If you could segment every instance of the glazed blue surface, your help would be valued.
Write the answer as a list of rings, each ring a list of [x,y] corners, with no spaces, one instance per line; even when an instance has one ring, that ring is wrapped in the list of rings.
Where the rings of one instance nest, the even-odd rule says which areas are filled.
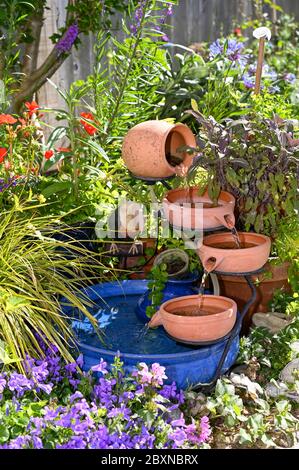
[[[176,382],[180,388],[185,388],[191,384],[208,382],[212,380],[225,345],[225,340],[213,345],[201,347],[188,346],[176,342],[168,337],[163,327],[148,330],[144,336],[144,322],[136,317],[135,311],[137,303],[141,295],[147,291],[147,281],[133,280],[100,284],[84,290],[85,292],[96,305],[90,310],[97,318],[104,334],[103,343],[90,327],[79,327],[90,322],[73,322],[73,326],[76,330],[80,349],[84,356],[84,369],[88,370],[103,358],[108,364],[112,363],[115,355],[119,351],[126,371],[131,371],[138,362],[145,362],[149,364],[157,362],[166,367],[167,383]],[[233,341],[223,368],[223,373],[234,364],[239,348],[239,339],[237,336]],[[69,307],[65,307],[64,312],[76,318],[76,312]]]

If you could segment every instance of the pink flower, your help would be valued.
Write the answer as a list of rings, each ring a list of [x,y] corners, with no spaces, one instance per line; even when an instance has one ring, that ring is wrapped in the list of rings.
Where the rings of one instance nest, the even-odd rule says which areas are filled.
[[[106,368],[107,368],[107,364],[101,357],[100,363],[96,365],[91,367],[91,370],[94,372],[101,372],[103,374],[107,374],[108,372]]]

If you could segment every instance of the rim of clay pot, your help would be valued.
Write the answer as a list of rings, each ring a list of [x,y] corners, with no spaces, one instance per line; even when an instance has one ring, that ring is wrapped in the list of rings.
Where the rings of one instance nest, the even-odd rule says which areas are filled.
[[[180,123],[172,124],[172,127],[168,129],[165,133],[163,138],[161,144],[162,155],[164,156],[164,160],[170,171],[174,174],[176,173],[175,169],[180,165],[171,166],[166,157],[167,150],[166,145],[167,147],[167,141],[171,136],[173,134],[179,129],[178,135],[180,133],[185,142],[185,146],[187,141],[193,138],[194,142],[194,146],[196,146],[196,141],[193,133],[189,127],[184,124]],[[190,163],[187,162],[188,169],[192,161],[192,157],[186,152],[182,153],[183,159],[183,163],[189,159]]]
[[[164,251],[160,253],[156,256],[153,265],[156,266],[161,264],[166,261],[164,260],[167,258],[171,258],[171,257],[180,259],[184,262],[184,266],[179,270],[174,273],[168,274],[168,277],[171,278],[179,276],[184,274],[188,271],[189,265],[189,256],[184,250],[176,248],[172,249],[169,249]]]
[[[264,235],[251,232],[238,232],[239,237],[242,244],[242,241],[254,243],[254,240],[258,241],[254,246],[250,247],[242,247],[238,249],[238,252],[244,252],[244,251],[248,252],[252,251],[255,252],[257,247],[260,247],[264,245],[271,245],[271,241],[270,238]],[[226,242],[233,241],[232,233],[228,232],[221,232],[213,234],[204,237],[202,243],[205,247],[210,248],[217,253],[227,252],[231,250],[236,250],[233,248],[225,248],[217,247],[213,246],[213,242],[218,244],[220,240],[221,241]]]
[[[201,319],[206,321],[208,318],[215,319],[220,318],[227,315],[228,310],[232,309],[234,314],[238,313],[237,312],[237,306],[236,302],[232,299],[223,296],[219,296],[203,295],[201,299],[202,307],[206,309],[205,303],[212,306],[220,301],[223,302],[223,309],[216,313],[211,312],[206,315],[195,316],[181,315],[168,311],[167,308],[169,305],[173,305],[177,303],[183,303],[190,300],[194,301],[194,305],[197,305],[199,297],[198,295],[190,295],[171,299],[162,304],[159,311],[162,316],[172,318],[183,318],[187,321],[192,321]],[[187,305],[188,307],[193,305],[193,302]]]
[[[198,192],[200,188],[197,186],[193,186],[187,189],[185,188],[178,188],[170,190],[166,193],[162,201],[170,205],[180,206],[178,202],[170,199],[174,196],[179,193],[188,193],[197,191]],[[226,205],[235,205],[235,197],[230,193],[226,191],[221,191],[218,199],[225,201],[221,206],[217,206],[209,208],[204,208],[205,211],[215,211],[218,207],[222,207]],[[212,201],[208,194],[207,189],[201,196],[197,194],[197,198],[203,198],[207,199],[212,202]]]

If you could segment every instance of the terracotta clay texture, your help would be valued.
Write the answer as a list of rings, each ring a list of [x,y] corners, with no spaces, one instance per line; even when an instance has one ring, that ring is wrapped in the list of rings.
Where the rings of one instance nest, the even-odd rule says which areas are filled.
[[[163,200],[163,206],[164,214],[168,221],[175,227],[194,230],[213,229],[223,226],[231,229],[235,224],[234,210],[235,204],[235,199],[229,192],[221,191],[218,201],[218,206],[214,207],[212,201],[208,195],[207,191],[200,196],[198,187],[192,187],[190,188],[180,188],[169,191],[165,196]],[[195,205],[200,203],[200,208]]]
[[[161,305],[160,309],[153,317],[149,323],[149,327],[154,327],[162,325],[169,335],[178,340],[189,342],[212,341],[221,338],[231,331],[236,321],[237,305],[233,300],[225,297],[204,295],[199,301],[199,295],[193,295],[172,299]],[[201,315],[194,315],[198,308],[200,301],[200,307]]]
[[[179,148],[185,146],[196,147],[196,142],[195,137],[190,129],[185,124],[171,124],[165,121],[154,120],[144,122],[133,127],[127,134],[124,139],[122,150],[122,156],[125,163],[130,172],[137,177],[150,178],[165,178],[176,174],[176,167],[171,165],[166,158],[171,155],[177,158],[179,165],[180,159],[185,167],[189,168],[192,162],[193,156],[187,153],[178,152]]]
[[[234,247],[233,238],[231,232],[221,232],[204,237],[203,244],[198,248],[198,253],[204,268],[207,272],[218,271],[228,273],[244,273],[256,271],[264,266],[269,257],[271,246],[271,241],[269,237],[260,234],[243,232],[239,232],[241,246],[245,246],[245,248],[238,249]]]

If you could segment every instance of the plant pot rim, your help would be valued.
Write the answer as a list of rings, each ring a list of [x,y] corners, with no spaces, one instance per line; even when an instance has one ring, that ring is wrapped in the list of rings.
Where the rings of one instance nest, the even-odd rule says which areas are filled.
[[[223,311],[215,313],[211,313],[206,315],[195,316],[181,315],[167,311],[168,306],[177,302],[187,301],[191,300],[194,301],[194,305],[197,305],[199,296],[197,295],[191,295],[187,296],[184,296],[168,300],[161,305],[159,310],[162,316],[171,319],[176,318],[180,319],[184,319],[188,322],[201,319],[205,321],[209,319],[219,319],[228,315],[230,309],[232,309],[236,314],[237,310],[237,305],[234,300],[224,296],[206,295],[201,296],[203,306],[206,300],[208,304],[212,305],[218,301],[223,301],[226,305],[223,306]]]

